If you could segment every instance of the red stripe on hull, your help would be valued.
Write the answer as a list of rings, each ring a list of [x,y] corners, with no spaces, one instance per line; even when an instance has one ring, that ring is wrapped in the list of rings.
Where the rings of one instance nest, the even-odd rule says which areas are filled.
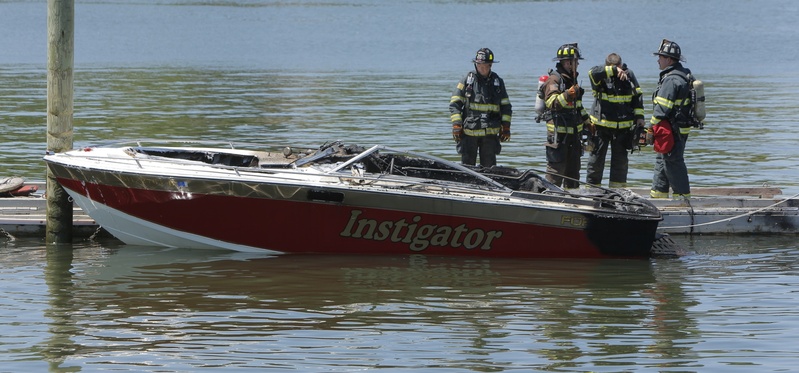
[[[217,195],[202,195],[107,186],[66,179],[58,179],[63,186],[100,203],[141,219],[177,230],[196,234],[222,241],[290,253],[408,254],[485,256],[489,257],[586,258],[605,256],[592,244],[583,230],[525,224],[405,211],[368,208],[329,203],[288,201],[275,199],[234,197]]]

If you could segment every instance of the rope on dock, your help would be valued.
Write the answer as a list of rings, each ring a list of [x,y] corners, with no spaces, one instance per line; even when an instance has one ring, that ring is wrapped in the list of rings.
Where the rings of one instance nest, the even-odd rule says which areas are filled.
[[[799,193],[798,193],[790,197],[786,198],[771,205],[767,206],[742,214],[728,218],[718,220],[704,223],[681,226],[658,227],[657,230],[672,229],[681,229],[690,228],[692,234],[693,232],[693,228],[703,226],[716,224],[733,220],[744,217],[753,215],[760,212],[767,210],[776,206],[784,203],[792,199],[799,197]],[[692,208],[690,213],[692,222],[694,221],[693,209],[689,201],[689,206]]]

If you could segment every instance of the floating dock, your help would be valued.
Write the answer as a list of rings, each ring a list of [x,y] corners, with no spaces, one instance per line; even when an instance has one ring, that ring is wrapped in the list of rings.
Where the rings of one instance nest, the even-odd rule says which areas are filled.
[[[46,237],[46,216],[47,202],[43,195],[38,193],[30,196],[0,198],[0,240],[5,236],[18,237]],[[96,222],[77,206],[73,206],[73,237],[87,238],[102,231]]]
[[[662,211],[664,218],[659,227],[659,232],[674,235],[688,235],[711,234],[727,235],[746,234],[799,234],[799,194],[791,196],[784,196],[779,188],[762,187],[754,188],[692,188],[692,198],[688,200],[672,199],[650,199]],[[46,229],[46,200],[43,195],[44,184],[38,184],[40,191],[29,196],[0,198],[0,239],[4,236],[17,237],[44,237]],[[78,207],[74,205],[73,218],[73,237],[86,238],[100,234],[106,234],[94,220]],[[631,189],[642,196],[648,196],[648,189]]]
[[[703,188],[691,187],[691,199],[650,199],[651,202],[661,210],[664,219],[659,226],[659,232],[674,235],[709,234],[799,234],[799,194],[791,196],[784,196],[779,188],[764,187],[754,188],[723,187],[717,188]],[[633,188],[634,193],[644,196],[649,195],[649,189],[641,190]]]

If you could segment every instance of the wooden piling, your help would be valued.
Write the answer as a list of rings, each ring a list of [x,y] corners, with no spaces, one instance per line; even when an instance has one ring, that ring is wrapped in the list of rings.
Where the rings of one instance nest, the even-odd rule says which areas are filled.
[[[48,32],[47,117],[47,150],[51,152],[60,152],[71,150],[73,145],[73,76],[74,54],[74,0],[48,0]],[[67,193],[48,170],[46,177],[47,220],[46,243],[71,243],[73,211],[72,204]]]

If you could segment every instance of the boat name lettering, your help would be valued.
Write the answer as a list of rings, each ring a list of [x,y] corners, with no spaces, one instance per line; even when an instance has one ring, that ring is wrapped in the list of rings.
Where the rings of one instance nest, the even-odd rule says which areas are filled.
[[[583,228],[587,226],[587,220],[584,216],[576,215],[561,215],[561,225],[568,226],[579,227]]]
[[[364,211],[352,209],[350,218],[344,229],[340,232],[340,236],[361,239],[380,241],[390,240],[391,242],[408,244],[410,250],[417,252],[427,249],[430,245],[435,246],[471,249],[491,250],[494,240],[502,237],[502,231],[488,231],[481,229],[468,227],[465,223],[455,227],[443,225],[421,224],[422,216],[416,215],[408,222],[405,218],[394,221],[387,220],[379,221],[375,219],[359,218]]]

